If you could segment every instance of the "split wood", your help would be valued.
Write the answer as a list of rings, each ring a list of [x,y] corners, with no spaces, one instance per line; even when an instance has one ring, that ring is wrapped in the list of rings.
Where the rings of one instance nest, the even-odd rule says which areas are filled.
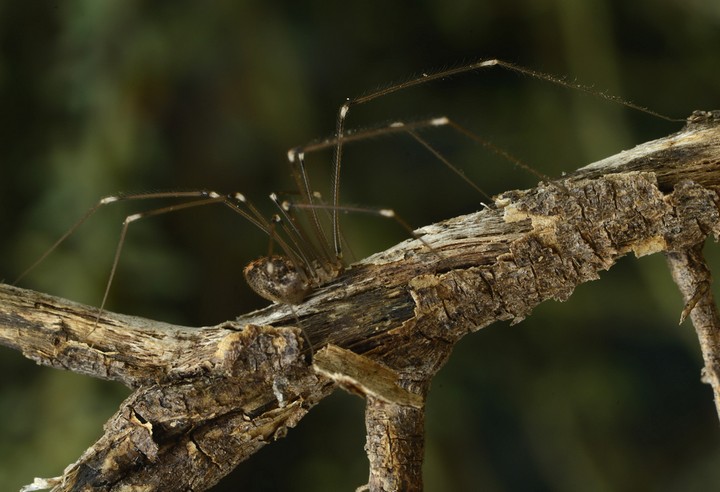
[[[707,236],[720,234],[720,111],[694,112],[683,131],[601,160],[557,181],[499,196],[494,207],[419,229],[425,243],[412,239],[359,262],[296,308],[276,304],[216,326],[192,328],[105,312],[95,327],[97,309],[28,290],[0,284],[0,342],[43,365],[122,382],[134,390],[104,426],[104,435],[59,477],[38,480],[26,490],[51,487],[55,491],[105,490],[112,491],[207,490],[261,447],[283,436],[315,405],[339,385],[367,397],[367,449],[370,465],[369,483],[361,488],[373,491],[422,490],[424,402],[433,376],[447,360],[454,345],[464,336],[499,320],[521,321],[544,299],[567,300],[577,285],[592,280],[626,254],[665,253],[686,304],[682,317],[689,316],[696,327],[705,363],[702,379],[711,385],[720,414],[720,337],[718,315],[710,286],[710,274],[700,251]],[[298,319],[317,351],[311,364],[307,344],[296,324]]]

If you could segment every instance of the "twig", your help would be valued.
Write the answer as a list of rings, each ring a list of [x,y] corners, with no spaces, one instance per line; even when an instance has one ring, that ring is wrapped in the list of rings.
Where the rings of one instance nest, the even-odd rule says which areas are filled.
[[[680,252],[672,252],[666,254],[673,277],[685,300],[686,305],[681,316],[681,323],[689,314],[698,337],[705,365],[703,369],[702,381],[711,385],[714,395],[716,409],[720,418],[720,319],[711,288],[711,275],[702,253],[702,245]]]

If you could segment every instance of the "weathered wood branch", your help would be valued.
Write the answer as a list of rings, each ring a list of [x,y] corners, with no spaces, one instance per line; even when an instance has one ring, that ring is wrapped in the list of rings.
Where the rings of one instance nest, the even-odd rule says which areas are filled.
[[[421,490],[423,402],[431,380],[460,338],[498,320],[522,321],[542,300],[566,300],[577,285],[593,279],[627,253],[685,255],[698,250],[707,236],[720,233],[717,191],[720,187],[720,112],[695,112],[684,131],[594,163],[561,180],[499,196],[494,207],[419,229],[425,243],[411,239],[358,263],[293,310],[278,304],[212,327],[190,328],[106,312],[96,325],[97,309],[11,286],[0,285],[0,343],[16,349],[37,363],[122,382],[135,390],[105,426],[105,434],[57,479],[48,483],[55,490],[205,490],[264,445],[284,435],[313,406],[339,385],[369,395],[367,423],[371,490]],[[295,320],[299,321],[315,349],[331,344],[363,356],[370,363],[352,362],[356,370],[341,369],[319,356],[314,371],[307,346]],[[708,375],[717,394],[718,343],[703,343]],[[409,398],[392,396],[397,392],[372,383],[374,371],[395,374],[393,385]],[[705,276],[682,287],[690,309],[699,285],[710,280]],[[697,302],[696,310],[709,302],[707,295]]]
[[[686,303],[681,316],[681,323],[689,314],[696,330],[705,365],[703,369],[703,381],[711,385],[713,389],[716,411],[720,416],[720,316],[710,287],[711,283],[711,275],[702,253],[702,244],[680,252],[668,252],[666,256],[674,279],[680,290]]]

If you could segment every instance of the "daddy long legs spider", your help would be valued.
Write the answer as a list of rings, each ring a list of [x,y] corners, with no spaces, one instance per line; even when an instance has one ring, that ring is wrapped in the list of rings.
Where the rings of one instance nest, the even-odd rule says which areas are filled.
[[[409,134],[453,172],[481,193],[485,193],[418,134],[416,130],[429,127],[447,126],[468,137],[544,180],[549,179],[502,150],[497,148],[449,118],[443,117],[409,123],[399,122],[369,130],[359,131],[346,131],[346,121],[351,108],[415,86],[468,72],[497,67],[572,89],[583,91],[663,119],[671,119],[642,107],[547,74],[493,58],[429,74],[390,86],[360,97],[347,100],[339,109],[334,137],[289,150],[288,154],[299,197],[296,201],[282,201],[272,195],[278,213],[268,220],[242,193],[224,194],[207,190],[157,192],[113,195],[103,198],[66,232],[34,263],[20,275],[16,282],[43,260],[100,208],[119,201],[153,199],[184,199],[188,201],[129,215],[124,220],[108,280],[99,309],[98,318],[102,314],[117,268],[129,225],[140,219],[219,202],[234,211],[268,235],[272,243],[277,244],[283,255],[269,254],[250,263],[244,270],[250,287],[263,297],[277,303],[298,304],[313,290],[337,277],[346,266],[343,257],[343,243],[339,217],[342,212],[364,212],[395,219],[406,229],[412,229],[390,209],[366,209],[359,207],[342,207],[340,200],[341,166],[345,143],[400,132]],[[327,148],[334,149],[330,202],[326,203],[315,194],[306,169],[305,154]],[[320,216],[323,212],[330,215],[329,234],[323,226]],[[303,226],[296,216],[300,211],[308,217]]]

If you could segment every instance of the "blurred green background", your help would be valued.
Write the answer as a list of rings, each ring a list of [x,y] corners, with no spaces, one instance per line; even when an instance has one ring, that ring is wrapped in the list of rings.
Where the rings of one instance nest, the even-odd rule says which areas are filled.
[[[242,191],[266,210],[268,192],[293,189],[285,154],[288,148],[333,134],[337,108],[345,99],[424,72],[493,56],[589,84],[671,116],[720,107],[720,4],[715,0],[533,0],[380,2],[368,1],[321,2],[76,0],[28,2],[2,0],[0,10],[0,277],[10,282],[102,195],[120,192],[209,188],[223,192]],[[426,490],[543,491],[708,491],[720,482],[720,433],[709,387],[700,383],[701,356],[690,325],[677,326],[681,303],[661,256],[623,260],[597,282],[581,286],[567,304],[547,303],[519,326],[496,325],[466,338],[433,384],[427,407]],[[348,127],[448,115],[552,177],[681,127],[539,81],[494,69],[422,86],[352,109]],[[265,304],[242,283],[242,265],[267,251],[267,238],[227,210],[214,206],[141,221],[131,228],[107,308],[192,326],[214,324]],[[39,367],[4,347],[0,352],[0,490],[15,490],[36,476],[56,476],[102,433],[102,425],[129,392],[118,385]],[[366,480],[362,400],[339,392],[311,412],[287,438],[259,452],[213,490],[352,490]],[[343,203],[391,207],[415,226],[479,209],[481,198],[406,137],[393,136],[347,146],[342,186]],[[101,210],[20,285],[94,305],[100,302],[123,217],[154,205],[130,202]],[[490,193],[533,185],[533,179],[453,133],[440,128],[423,134]],[[389,246],[407,235],[394,224],[374,218],[348,216],[342,224],[359,258]],[[320,152],[308,157],[315,187],[327,193],[331,154]],[[716,271],[720,266],[715,243],[707,249]]]

